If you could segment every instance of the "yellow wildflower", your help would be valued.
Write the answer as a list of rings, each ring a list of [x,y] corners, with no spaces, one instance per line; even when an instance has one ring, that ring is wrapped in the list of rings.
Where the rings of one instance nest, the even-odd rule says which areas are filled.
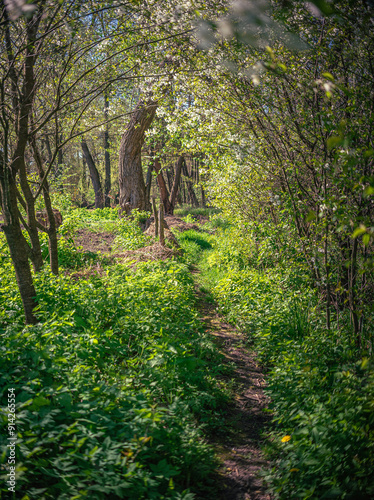
[[[281,440],[283,442],[287,442],[291,440],[291,436],[289,435],[284,436]]]

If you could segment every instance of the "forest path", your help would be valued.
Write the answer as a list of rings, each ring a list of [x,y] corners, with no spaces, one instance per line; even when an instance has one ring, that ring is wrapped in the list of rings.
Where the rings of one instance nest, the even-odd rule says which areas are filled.
[[[233,385],[233,396],[227,407],[225,415],[225,430],[218,435],[211,436],[209,440],[214,447],[221,464],[216,473],[215,479],[218,483],[220,495],[215,500],[270,500],[271,496],[266,491],[258,474],[261,468],[267,464],[260,449],[263,439],[261,435],[270,419],[264,411],[268,403],[268,399],[265,395],[263,389],[265,385],[264,377],[256,361],[256,355],[244,345],[243,337],[236,328],[226,323],[217,313],[216,306],[207,294],[196,283],[196,290],[198,309],[209,333],[213,336],[215,342],[226,359],[233,367],[233,371],[230,375],[230,381]],[[193,270],[195,277],[198,272]]]

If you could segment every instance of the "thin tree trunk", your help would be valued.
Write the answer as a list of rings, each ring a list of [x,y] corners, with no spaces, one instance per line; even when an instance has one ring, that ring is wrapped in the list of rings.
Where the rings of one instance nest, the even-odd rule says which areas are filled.
[[[358,238],[355,238],[353,242],[350,271],[349,301],[350,309],[352,317],[354,330],[356,347],[359,349],[361,348],[361,336],[359,326],[359,320],[358,315],[356,309],[356,275],[358,243]]]
[[[58,248],[57,233],[56,222],[53,210],[49,192],[49,185],[47,179],[43,186],[43,194],[45,206],[47,214],[48,223],[48,227],[47,231],[49,239],[49,247],[50,267],[53,274],[58,275]],[[35,138],[32,138],[31,143],[34,155],[35,162],[37,166],[39,177],[41,181],[43,180],[45,173],[43,168],[42,161],[40,154],[37,147]]]
[[[63,185],[62,181],[63,169],[63,151],[61,147],[58,151],[57,160],[57,164],[55,173],[55,177],[58,182],[58,188],[61,193],[63,192]],[[61,144],[63,141],[63,136],[61,132],[59,140]]]
[[[105,162],[105,181],[104,190],[105,198],[104,203],[105,207],[110,207],[110,200],[109,195],[111,188],[111,169],[109,147],[110,147],[109,140],[109,127],[107,122],[105,126],[104,137],[104,148],[105,154],[104,152]],[[104,95],[105,102],[104,114],[106,122],[108,119],[108,112],[109,102],[108,97],[106,94]]]
[[[150,164],[147,171],[146,182],[146,204],[147,210],[150,210],[151,208],[150,200],[150,196],[152,184],[152,176],[153,166],[154,165]]]
[[[24,156],[21,156],[13,163],[16,164],[19,172],[20,185],[26,202],[27,222],[25,226],[30,238],[32,250],[31,253],[31,258],[35,272],[39,272],[43,265],[43,261],[40,242],[37,227],[34,198],[27,178],[25,161],[24,160]]]
[[[6,9],[2,10],[5,21],[5,40],[9,65],[14,112],[16,133],[14,153],[10,162],[8,155],[8,125],[6,121],[2,122],[4,132],[1,150],[0,171],[0,198],[4,222],[1,226],[5,234],[14,268],[27,323],[34,324],[37,320],[32,311],[37,306],[35,289],[33,283],[29,260],[32,256],[32,252],[21,230],[17,200],[18,194],[16,179],[17,174],[23,169],[22,176],[27,181],[25,162],[25,153],[29,132],[29,121],[35,89],[34,65],[36,60],[35,47],[35,41],[42,12],[40,7],[38,15],[31,18],[26,22],[26,50],[23,69],[24,75],[22,90],[18,86],[17,75],[14,70],[14,59],[10,37],[9,22]],[[30,204],[31,209],[34,204]],[[28,216],[32,218],[32,213]]]
[[[168,183],[168,188],[169,192],[171,192],[173,183],[172,182],[172,174],[170,170],[170,168],[166,168],[165,171]]]
[[[137,105],[125,132],[122,138],[119,155],[119,177],[120,199],[120,207],[128,213],[135,208],[142,210],[148,209],[147,205],[146,192],[142,169],[141,152],[145,137],[145,133],[152,123],[158,105],[156,101],[150,100],[146,103],[140,100]]]
[[[326,213],[326,225],[325,232],[324,251],[324,255],[326,278],[326,325],[328,330],[330,330],[331,324],[331,302],[330,279],[330,269],[328,257],[328,240],[329,232],[328,213]],[[324,192],[325,202],[327,205],[327,178],[326,180],[327,174],[324,170]]]
[[[160,203],[159,214],[159,235],[160,233],[159,240],[161,245],[164,246],[165,246],[164,226],[164,207],[163,203]]]
[[[202,185],[201,188],[201,193],[202,207],[205,208],[206,208],[206,200],[205,191]]]
[[[182,167],[183,175],[185,176],[185,180],[187,185],[188,195],[189,193],[190,202],[193,207],[198,207],[199,205],[196,195],[193,188],[193,184],[190,179],[190,175],[187,167],[186,162],[183,162]]]
[[[185,160],[182,154],[178,159],[176,165],[175,169],[175,173],[173,185],[171,191],[170,198],[170,202],[172,209],[172,213],[173,213],[175,206],[181,181],[181,178],[182,166],[185,161]]]
[[[158,158],[155,158],[154,163],[154,170],[156,171],[157,175],[157,179],[160,191],[160,195],[164,208],[166,214],[172,214],[172,207],[170,203],[169,197],[169,193],[163,176],[161,168],[161,164]]]
[[[155,198],[153,196],[152,199],[152,205],[154,217],[155,229],[155,238],[159,237],[158,236],[158,232],[159,224],[158,214],[156,206]]]
[[[86,142],[83,138],[81,142],[82,151],[89,169],[92,182],[95,194],[95,208],[103,208],[104,206],[103,199],[103,195],[101,183],[100,179],[99,174]]]

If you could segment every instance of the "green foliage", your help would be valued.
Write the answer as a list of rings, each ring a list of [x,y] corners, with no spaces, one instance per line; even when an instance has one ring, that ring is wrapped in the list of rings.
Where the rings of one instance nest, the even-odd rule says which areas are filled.
[[[196,218],[190,213],[188,213],[187,216],[183,217],[182,218],[183,221],[187,223],[196,223]]]
[[[7,423],[6,400],[8,387],[15,387],[18,438],[17,457],[17,489],[31,498],[78,498],[101,499],[107,498],[192,499],[191,491],[200,492],[214,464],[211,448],[202,439],[202,427],[214,428],[222,423],[220,408],[227,398],[215,381],[215,377],[222,369],[222,359],[202,329],[193,306],[194,300],[193,284],[185,265],[174,263],[142,263],[134,270],[122,265],[113,266],[104,276],[94,276],[76,281],[66,276],[55,277],[46,270],[35,276],[39,305],[37,313],[39,322],[36,326],[22,327],[22,310],[9,257],[2,252],[0,271],[2,286],[0,297],[1,306],[0,326],[2,363],[0,370],[2,425]],[[3,432],[1,440],[1,464],[6,462],[6,436]]]
[[[209,233],[202,231],[190,230],[182,232],[175,231],[176,236],[179,244],[184,252],[183,259],[187,264],[192,265],[197,263],[203,251],[212,248],[212,242],[213,238]]]
[[[135,209],[132,213],[131,217],[124,217],[120,219],[118,226],[117,233],[118,235],[115,241],[115,245],[117,248],[121,248],[125,250],[131,250],[143,247],[148,244],[151,244],[152,240],[149,236],[145,235],[141,229],[140,224],[145,222],[149,218],[150,214],[147,212],[142,212]]]
[[[132,212],[131,216],[120,217],[118,208],[108,208],[89,210],[82,208],[69,210],[64,216],[63,223],[59,229],[59,234],[63,236],[60,240],[59,251],[60,263],[69,267],[73,267],[70,262],[76,258],[77,262],[76,267],[81,267],[98,257],[88,251],[84,255],[75,248],[73,240],[74,233],[79,229],[84,229],[91,232],[109,232],[117,235],[114,244],[115,251],[132,250],[143,247],[152,241],[150,237],[144,234],[141,229],[141,225],[149,217],[149,213],[136,210]]]
[[[214,244],[214,250],[207,255],[202,269],[207,276],[211,268],[217,269],[217,261],[221,267],[219,275],[215,270],[212,292],[229,321],[238,325],[258,352],[260,362],[269,370],[267,376],[268,383],[267,392],[271,399],[270,407],[273,417],[273,429],[270,434],[267,447],[274,466],[263,475],[276,498],[297,500],[331,498],[350,499],[357,498],[368,499],[373,497],[374,487],[372,472],[374,465],[374,426],[373,411],[374,389],[374,367],[366,360],[360,358],[347,332],[341,329],[326,331],[315,291],[308,288],[307,274],[294,267],[293,272],[270,269],[253,269],[248,266],[251,256],[244,263],[234,257],[230,266],[231,250],[221,251],[230,247],[231,232],[227,232],[224,240],[221,232],[216,235],[221,240]]]

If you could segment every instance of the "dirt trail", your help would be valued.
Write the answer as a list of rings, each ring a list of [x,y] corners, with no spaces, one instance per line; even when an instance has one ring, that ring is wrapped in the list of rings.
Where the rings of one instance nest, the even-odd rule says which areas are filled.
[[[229,363],[234,363],[235,367],[230,379],[234,381],[234,396],[227,409],[225,417],[225,432],[210,439],[216,449],[221,465],[215,478],[219,485],[220,496],[214,500],[270,500],[271,496],[266,491],[258,474],[262,466],[267,464],[261,452],[260,447],[262,440],[261,434],[264,430],[269,419],[264,410],[268,404],[268,400],[263,391],[265,381],[262,373],[256,362],[256,355],[243,345],[243,337],[234,327],[224,322],[217,313],[215,306],[207,301],[207,297],[199,290],[197,290],[199,306],[202,318],[211,334]]]
[[[208,297],[197,285],[196,290],[201,317],[210,333],[214,338],[222,353],[226,358],[228,363],[234,364],[235,368],[230,375],[230,381],[233,381],[233,398],[228,406],[225,417],[225,427],[221,433],[210,438],[210,442],[214,446],[221,465],[212,479],[218,484],[219,496],[215,496],[214,500],[271,500],[271,496],[266,491],[262,484],[262,480],[258,478],[259,471],[267,463],[262,455],[260,447],[262,440],[261,434],[264,430],[269,418],[263,411],[268,404],[268,400],[264,394],[263,389],[265,381],[262,373],[256,362],[256,355],[243,345],[243,337],[234,327],[224,322],[217,313],[215,305],[208,301]],[[100,251],[104,253],[111,253],[114,235],[110,233],[93,233],[82,229],[76,238],[76,244],[82,246],[84,251]],[[175,227],[182,231],[197,227],[192,224],[188,224],[175,217],[168,217],[167,222],[170,227]],[[144,260],[153,260],[154,247],[149,247],[148,251],[144,248],[137,251],[126,252],[135,258],[137,252],[144,252]],[[196,275],[198,271],[193,269],[192,273]],[[156,258],[161,258],[157,253]],[[203,500],[213,500],[205,498]]]

